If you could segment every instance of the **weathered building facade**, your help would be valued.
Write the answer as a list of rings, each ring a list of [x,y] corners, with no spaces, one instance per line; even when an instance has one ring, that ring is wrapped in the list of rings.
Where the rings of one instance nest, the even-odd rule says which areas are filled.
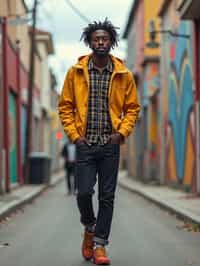
[[[193,63],[194,71],[195,95],[195,111],[196,117],[195,121],[196,129],[196,141],[195,145],[196,151],[196,173],[195,190],[200,193],[200,144],[199,146],[200,140],[200,2],[197,0],[190,1],[186,0],[181,0],[177,1],[177,9],[182,20],[190,20],[193,26],[193,43],[194,59]]]
[[[148,181],[155,181],[184,189],[190,191],[199,192],[200,180],[199,176],[200,169],[199,156],[200,152],[199,141],[199,62],[200,37],[198,6],[200,2],[196,1],[159,0],[149,3],[149,1],[134,1],[124,36],[128,41],[128,51],[127,58],[132,61],[128,64],[136,74],[142,107],[140,121],[135,133],[135,156],[130,158],[131,162],[134,166],[133,176]],[[136,30],[137,21],[139,16],[143,16],[143,23],[140,23],[140,33],[144,32],[144,40],[142,46],[140,36],[135,40],[131,37]],[[135,55],[142,58],[142,62],[138,61]]]
[[[158,152],[160,148],[159,131],[158,125],[159,121],[159,93],[160,89],[159,76],[159,59],[160,51],[158,42],[159,38],[157,35],[153,41],[150,37],[150,26],[159,29],[158,19],[156,14],[158,11],[159,1],[150,2],[145,0],[143,1],[134,1],[132,7],[124,34],[124,38],[126,38],[128,43],[127,55],[127,65],[132,71],[135,77],[142,108],[139,120],[132,138],[130,138],[129,153],[131,159],[129,161],[129,170],[130,174],[137,178],[145,180],[145,181],[158,178],[159,174],[159,159]]]
[[[177,1],[163,1],[159,14],[162,20],[162,30],[169,30],[169,34],[162,34],[161,41],[162,48],[161,59],[162,69],[161,73],[162,81],[162,95],[161,99],[162,103],[162,119],[165,130],[163,136],[162,147],[164,152],[163,153],[163,173],[165,177],[165,181],[170,184],[174,184],[189,190],[195,190],[196,174],[196,150],[195,145],[196,141],[195,118],[195,94],[194,71],[194,59],[193,46],[194,42],[193,27],[192,23],[187,21],[182,21],[179,13],[177,10]]]
[[[0,188],[1,192],[5,191],[9,192],[13,186],[23,184],[24,180],[25,146],[27,137],[26,134],[27,125],[28,101],[28,92],[30,73],[29,74],[30,58],[30,36],[32,33],[32,29],[26,20],[27,16],[28,8],[23,0],[0,1],[0,60],[3,62],[0,65],[0,102],[1,100],[0,124],[2,129],[0,135]],[[35,67],[32,101],[33,106],[32,119],[32,130],[31,151],[41,151],[50,154],[51,150],[51,97],[51,87],[50,72],[48,62],[48,56],[54,52],[53,47],[53,41],[50,33],[39,30],[36,31],[36,48],[34,54]],[[17,15],[23,15],[20,17]]]

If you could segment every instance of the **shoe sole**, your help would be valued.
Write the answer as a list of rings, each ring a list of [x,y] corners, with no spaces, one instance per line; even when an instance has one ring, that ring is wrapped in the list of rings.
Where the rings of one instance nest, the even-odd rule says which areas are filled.
[[[84,260],[89,261],[93,258],[93,255],[92,255],[89,257],[84,256],[83,251],[82,254],[82,258],[83,256]]]
[[[83,257],[85,261],[89,261],[94,258],[92,257],[94,256],[86,257],[85,257],[82,253],[82,257]]]
[[[110,265],[111,264],[110,260],[109,262],[103,262],[99,263],[101,262],[97,263],[94,258],[93,259],[93,264],[98,265]]]
[[[110,265],[110,263],[97,263],[93,262],[94,265]]]
[[[83,257],[85,261],[89,261],[93,258],[91,257],[92,258],[87,258]]]

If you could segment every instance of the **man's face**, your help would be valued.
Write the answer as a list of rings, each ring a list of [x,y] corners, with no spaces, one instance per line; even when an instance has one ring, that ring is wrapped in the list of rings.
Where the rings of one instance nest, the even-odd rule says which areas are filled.
[[[107,31],[103,30],[96,30],[96,31],[92,33],[91,38],[90,47],[97,56],[103,56],[101,57],[108,55],[111,48],[111,42],[110,35]]]

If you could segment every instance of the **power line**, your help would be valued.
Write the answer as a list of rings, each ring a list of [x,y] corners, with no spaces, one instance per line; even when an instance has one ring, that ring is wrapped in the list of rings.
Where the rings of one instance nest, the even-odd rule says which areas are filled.
[[[65,0],[65,1],[76,14],[83,20],[88,23],[92,22],[86,17],[86,16],[82,14],[80,10],[73,5],[70,0]]]

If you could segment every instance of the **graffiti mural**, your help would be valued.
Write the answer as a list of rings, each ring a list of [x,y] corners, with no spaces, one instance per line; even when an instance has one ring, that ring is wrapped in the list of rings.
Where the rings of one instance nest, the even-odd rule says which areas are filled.
[[[16,107],[16,99],[14,95],[15,94],[10,93],[9,98],[9,131],[10,135],[9,137],[10,155],[9,153],[10,159],[10,179],[11,183],[16,183],[17,181],[17,126]]]
[[[155,179],[157,175],[158,166],[158,161],[160,146],[160,138],[158,130],[159,126],[159,99],[158,95],[160,87],[159,72],[159,67],[158,63],[154,62],[149,62],[146,66],[144,71],[143,96],[143,105],[144,107],[146,102],[148,105],[148,117],[146,120],[147,125],[143,128],[147,128],[147,132],[144,132],[144,136],[149,139],[144,139],[146,144],[148,157],[147,158],[148,162],[145,162],[148,164],[147,168],[149,169],[149,173],[147,173],[149,179]]]
[[[155,102],[155,98],[153,98],[158,91],[160,87],[159,78],[159,71],[158,69],[159,67],[157,63],[153,63],[148,65],[145,72],[144,85],[144,90],[143,90],[147,96],[148,99],[153,99],[151,100],[150,101],[150,108],[149,123],[148,127],[149,131],[148,134],[151,147],[152,145],[155,146],[157,142],[157,114],[158,116],[157,109],[157,103]]]
[[[173,32],[183,35],[189,35],[189,38],[168,36],[165,36],[165,50],[166,72],[164,74],[167,81],[167,84],[165,90],[166,104],[164,112],[164,120],[168,122],[166,124],[167,154],[166,161],[167,173],[166,177],[169,182],[181,184],[187,186],[192,187],[193,177],[194,179],[195,155],[195,150],[194,143],[195,139],[194,126],[194,112],[193,73],[192,65],[193,67],[192,42],[192,25],[188,22],[181,22],[176,19],[170,21],[171,17],[170,16],[165,20],[164,27],[166,28],[170,26]]]

